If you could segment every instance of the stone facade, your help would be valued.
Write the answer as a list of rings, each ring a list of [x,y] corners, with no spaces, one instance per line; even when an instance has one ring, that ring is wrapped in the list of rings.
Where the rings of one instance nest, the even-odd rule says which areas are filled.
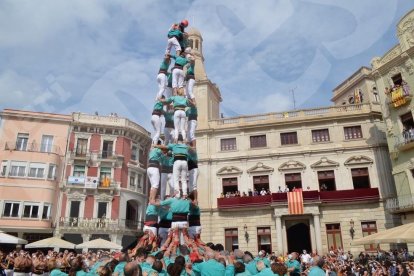
[[[401,216],[403,223],[414,221],[414,131],[409,130],[414,127],[413,115],[412,112],[414,106],[411,100],[413,94],[414,84],[414,10],[406,14],[400,21],[397,26],[397,36],[400,42],[381,57],[376,57],[372,59],[372,78],[376,84],[376,89],[379,93],[383,112],[384,120],[387,126],[387,137],[392,163],[392,173],[395,180],[396,190],[397,196],[387,200],[386,205],[387,210]],[[395,90],[391,92],[387,90]]]
[[[292,229],[299,229],[297,233],[307,235],[302,242],[308,243],[307,249],[324,253],[332,246],[359,252],[363,247],[350,245],[352,238],[360,238],[367,229],[378,231],[391,227],[397,222],[396,218],[385,212],[383,200],[395,196],[394,182],[391,173],[385,126],[382,120],[381,109],[378,98],[370,94],[374,83],[371,77],[369,68],[362,68],[334,90],[334,106],[311,109],[226,118],[220,118],[220,103],[222,99],[219,88],[206,77],[200,44],[197,56],[202,75],[196,76],[195,92],[200,115],[197,132],[197,148],[200,174],[198,187],[199,193],[199,204],[202,210],[202,239],[207,242],[222,243],[228,249],[237,244],[241,248],[255,253],[261,248],[282,253],[296,249],[293,245]],[[302,215],[289,215],[286,194],[278,193],[279,187],[284,188],[292,174],[300,180],[294,183],[303,189],[304,211]],[[242,193],[255,188],[261,176],[272,195],[260,197],[221,198],[223,192],[235,189]],[[325,192],[321,186],[320,173],[329,173],[333,176],[335,185]],[[350,97],[360,90],[359,101],[348,102]],[[200,38],[199,32],[194,30],[190,35]],[[256,139],[260,139],[259,145],[255,144]],[[364,176],[357,174],[363,170]],[[362,177],[364,183],[358,181]]]

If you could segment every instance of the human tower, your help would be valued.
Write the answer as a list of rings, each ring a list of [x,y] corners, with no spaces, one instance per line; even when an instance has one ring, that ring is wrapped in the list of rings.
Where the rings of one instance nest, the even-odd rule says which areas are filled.
[[[186,244],[196,252],[195,248],[202,244],[200,240],[201,227],[200,222],[200,212],[197,200],[197,186],[198,170],[195,132],[197,124],[197,112],[196,101],[193,91],[195,80],[194,72],[195,66],[195,61],[188,43],[188,34],[184,31],[188,24],[188,20],[183,20],[179,23],[173,24],[169,30],[167,47],[157,75],[158,89],[152,114],[151,123],[154,129],[151,148],[149,155],[147,173],[151,187],[143,230],[144,234],[139,240],[135,250],[141,247],[147,248],[154,251],[160,248],[164,250],[182,244]],[[160,140],[162,130],[164,130],[164,140]],[[167,187],[170,187],[167,195]],[[175,52],[171,53],[174,47]]]

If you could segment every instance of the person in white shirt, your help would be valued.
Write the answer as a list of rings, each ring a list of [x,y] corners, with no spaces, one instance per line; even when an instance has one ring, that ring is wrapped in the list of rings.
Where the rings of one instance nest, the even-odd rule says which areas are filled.
[[[310,254],[308,254],[306,250],[303,250],[303,254],[301,254],[301,262],[305,264],[309,263],[309,261],[311,258]]]
[[[265,189],[263,187],[261,191],[260,190],[260,195],[263,196],[267,194]]]

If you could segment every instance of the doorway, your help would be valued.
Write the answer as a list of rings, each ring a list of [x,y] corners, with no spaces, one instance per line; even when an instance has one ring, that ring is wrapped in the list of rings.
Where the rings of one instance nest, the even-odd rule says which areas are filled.
[[[297,220],[295,221],[286,221],[287,236],[288,252],[296,252],[301,253],[304,248],[308,252],[312,252],[311,240],[310,235],[310,231],[309,220]]]

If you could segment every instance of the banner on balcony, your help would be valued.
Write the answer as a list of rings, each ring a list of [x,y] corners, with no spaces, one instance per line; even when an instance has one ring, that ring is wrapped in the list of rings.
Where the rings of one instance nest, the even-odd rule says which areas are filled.
[[[291,215],[298,214],[303,214],[304,210],[303,199],[302,189],[297,189],[291,192],[288,192],[288,208],[289,214],[293,214]]]

